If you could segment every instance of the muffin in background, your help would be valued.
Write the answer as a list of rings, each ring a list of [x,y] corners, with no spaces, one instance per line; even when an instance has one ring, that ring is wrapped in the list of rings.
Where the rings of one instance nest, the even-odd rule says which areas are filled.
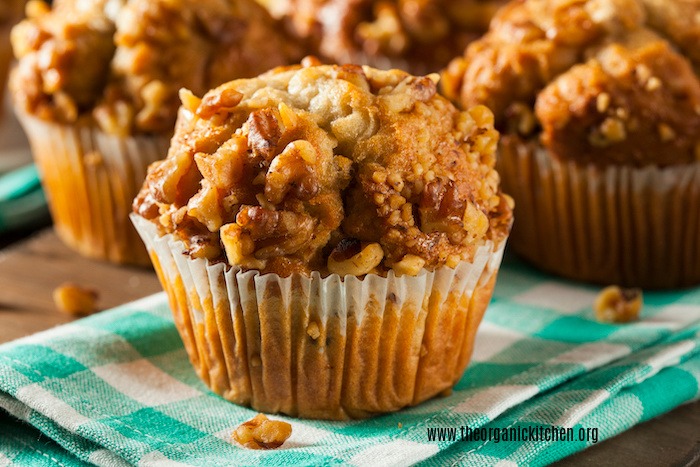
[[[63,241],[84,255],[120,263],[149,264],[148,256],[128,217],[132,200],[141,186],[149,164],[165,156],[177,114],[179,88],[187,87],[201,93],[229,79],[253,76],[272,67],[298,60],[298,53],[279,32],[276,24],[264,9],[251,0],[56,0],[51,8],[36,0],[29,3],[30,17],[16,26],[12,33],[13,48],[18,61],[10,82],[15,108],[27,134],[47,192],[56,230]]]
[[[486,36],[467,47],[464,56],[453,60],[442,74],[445,94],[465,107],[482,104],[494,109],[497,127],[502,133],[498,165],[505,189],[514,196],[519,211],[510,243],[516,252],[543,269],[576,280],[650,288],[682,287],[700,283],[700,88],[697,48],[691,45],[700,28],[700,2],[675,0],[660,2],[653,0],[527,0],[510,3],[496,15]]]
[[[134,202],[133,220],[148,247],[193,366],[211,389],[229,400],[265,412],[280,412],[299,417],[333,419],[361,418],[417,404],[453,386],[459,380],[471,356],[475,333],[490,299],[512,219],[512,200],[500,191],[498,175],[493,168],[498,137],[491,112],[481,105],[462,113],[435,92],[437,75],[418,77],[396,70],[386,72],[359,66],[321,66],[307,58],[303,66],[279,68],[256,78],[229,82],[199,98],[183,90],[183,105],[168,157],[152,165],[143,188]]]
[[[12,28],[22,17],[26,0],[3,0],[0,4],[0,109],[4,100],[5,88],[10,65],[13,57],[10,42],[10,32]]]
[[[418,74],[434,72],[442,68],[453,58],[462,53],[467,44],[479,37],[486,31],[490,20],[498,8],[508,0],[466,0],[460,1],[440,0],[260,0],[274,16],[284,20],[292,34],[305,43],[308,50],[331,63],[349,63],[367,65],[384,69],[397,68]]]

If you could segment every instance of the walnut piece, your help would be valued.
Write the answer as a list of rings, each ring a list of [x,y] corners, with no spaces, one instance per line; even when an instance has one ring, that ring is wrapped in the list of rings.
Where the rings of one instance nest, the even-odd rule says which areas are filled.
[[[86,316],[94,313],[98,310],[96,305],[98,298],[98,292],[92,289],[82,287],[72,283],[65,283],[53,290],[53,298],[55,306],[62,312],[75,316]]]
[[[337,249],[332,252],[328,259],[328,268],[330,272],[342,276],[349,275],[360,276],[369,273],[380,264],[383,258],[384,254],[383,250],[379,243],[370,243],[362,248],[360,252],[348,258],[342,256]]]
[[[290,436],[292,432],[292,428],[290,424],[282,421],[270,420],[264,414],[260,413],[250,420],[240,425],[232,434],[232,438],[243,446],[250,449],[275,449],[281,446]]]
[[[471,260],[479,247],[489,240],[497,244],[506,238],[512,217],[512,202],[499,189],[500,178],[494,168],[498,136],[491,111],[480,105],[462,113],[435,92],[437,75],[417,77],[398,70],[382,71],[364,66],[316,66],[279,68],[257,78],[232,81],[199,98],[186,91],[181,92],[184,108],[168,158],[153,165],[133,209],[160,226],[162,234],[171,233],[185,241],[190,257],[226,262],[231,266],[289,277],[293,272],[349,275],[385,274],[397,263],[401,274],[416,274],[421,267],[431,271],[449,262],[453,266],[463,260]]]
[[[632,288],[623,289],[617,286],[608,286],[601,291],[595,300],[594,307],[595,314],[598,321],[609,323],[625,323],[638,320],[643,303],[642,289]]]

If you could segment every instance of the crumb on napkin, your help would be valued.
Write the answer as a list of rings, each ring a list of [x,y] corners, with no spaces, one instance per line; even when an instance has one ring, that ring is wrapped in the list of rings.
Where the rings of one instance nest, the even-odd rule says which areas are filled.
[[[642,290],[637,288],[621,288],[618,286],[608,286],[599,293],[594,304],[594,310],[597,321],[612,323],[625,323],[638,320],[643,303],[643,299]]]
[[[98,311],[97,306],[98,294],[96,290],[87,288],[71,283],[65,283],[53,290],[53,298],[55,306],[62,312],[75,316],[84,316],[92,314]]]
[[[251,449],[274,449],[280,447],[290,436],[292,432],[292,428],[290,424],[282,421],[271,420],[261,413],[250,420],[241,424],[232,434],[232,438],[244,447]]]

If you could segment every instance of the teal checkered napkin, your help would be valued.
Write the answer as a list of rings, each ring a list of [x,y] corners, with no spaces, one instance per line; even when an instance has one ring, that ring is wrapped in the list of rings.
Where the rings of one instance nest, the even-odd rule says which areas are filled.
[[[163,293],[46,332],[0,346],[0,405],[6,412],[0,426],[0,464],[25,463],[72,465],[84,462],[110,466],[125,465],[374,465],[544,465],[592,445],[593,437],[567,441],[529,440],[461,440],[461,428],[501,430],[559,427],[577,432],[596,429],[598,442],[700,396],[700,288],[672,293],[647,293],[642,321],[622,326],[596,323],[591,307],[598,289],[574,285],[547,277],[511,260],[504,263],[492,304],[479,331],[473,361],[452,394],[400,412],[362,421],[340,422],[309,421],[273,416],[291,422],[293,435],[279,450],[249,451],[230,440],[235,427],[254,416],[255,411],[228,403],[209,391],[194,374],[171,318]]]
[[[42,189],[36,167],[32,164],[0,175],[0,233],[16,229],[29,228],[37,226],[48,221],[49,215],[46,198]]]

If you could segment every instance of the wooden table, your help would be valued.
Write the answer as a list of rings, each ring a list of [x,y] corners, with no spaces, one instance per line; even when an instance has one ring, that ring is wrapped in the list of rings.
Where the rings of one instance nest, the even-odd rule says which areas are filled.
[[[158,292],[161,288],[153,271],[138,268],[118,267],[107,263],[89,260],[78,256],[63,245],[51,230],[47,229],[27,239],[0,250],[0,342],[4,342],[43,330],[72,320],[72,318],[57,311],[52,302],[52,290],[63,282],[70,281],[95,288],[99,293],[101,307],[105,309]],[[593,465],[700,465],[700,401],[679,408],[652,421],[640,425],[612,439],[608,440],[560,462],[560,466]]]

